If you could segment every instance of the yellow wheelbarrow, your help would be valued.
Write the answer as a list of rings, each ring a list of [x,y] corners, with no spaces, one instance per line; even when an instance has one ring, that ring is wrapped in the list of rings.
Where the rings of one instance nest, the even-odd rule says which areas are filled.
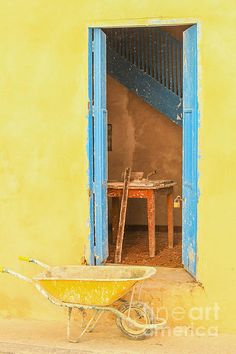
[[[72,342],[78,342],[84,333],[92,331],[101,316],[105,312],[112,312],[116,317],[116,322],[121,331],[127,336],[132,339],[143,339],[149,336],[153,336],[156,329],[164,328],[167,320],[160,318],[156,322],[152,309],[145,303],[133,301],[135,285],[140,282],[152,276],[156,271],[154,267],[138,266],[61,266],[51,267],[35,259],[23,257],[19,257],[21,260],[36,264],[46,269],[32,279],[10,270],[6,268],[0,268],[0,272],[7,273],[33,284],[38,291],[52,303],[61,307],[68,308],[67,339]],[[78,309],[82,315],[83,320],[81,333],[76,339],[72,339],[71,334],[71,324],[72,310]],[[93,310],[93,316],[84,324],[87,310]],[[121,298],[132,289],[130,302]],[[122,305],[118,308],[113,306],[116,301],[121,301]]]

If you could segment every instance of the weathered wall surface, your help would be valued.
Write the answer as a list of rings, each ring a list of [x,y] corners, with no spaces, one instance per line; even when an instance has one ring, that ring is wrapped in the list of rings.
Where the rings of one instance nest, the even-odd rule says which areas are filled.
[[[113,142],[112,151],[109,152],[109,179],[120,179],[122,173],[126,167],[130,166],[133,171],[144,171],[146,176],[151,171],[157,169],[159,173],[153,178],[164,179],[174,179],[178,184],[175,188],[175,195],[181,195],[182,185],[182,128],[178,126],[162,114],[143,101],[137,96],[120,84],[110,76],[108,76],[107,85],[107,99],[108,119],[112,126],[112,138]],[[146,202],[143,200],[135,200],[130,199],[128,204],[127,217],[127,224],[143,225],[147,224]],[[166,197],[159,195],[156,198],[156,225],[167,225],[166,201]],[[175,209],[174,220],[176,226],[181,226],[181,209]]]
[[[0,2],[0,38],[1,48],[0,63],[1,69],[0,92],[0,154],[1,158],[0,209],[0,223],[1,263],[27,273],[26,265],[19,265],[15,258],[20,253],[35,256],[53,264],[78,263],[87,251],[89,229],[88,225],[89,207],[87,184],[87,172],[88,164],[86,151],[87,133],[88,81],[87,77],[88,55],[87,38],[89,26],[124,26],[199,23],[199,44],[200,84],[199,101],[201,116],[199,132],[199,172],[200,196],[198,210],[198,254],[197,277],[202,283],[209,303],[218,302],[220,309],[220,330],[236,331],[235,317],[236,307],[235,299],[236,287],[235,248],[236,244],[235,231],[236,227],[235,208],[236,150],[235,137],[236,123],[235,116],[236,110],[235,95],[236,79],[235,73],[236,53],[236,8],[234,0],[199,0],[196,4],[185,0],[178,1],[178,7],[173,0],[160,1],[148,0],[142,2],[121,0],[112,3],[107,0],[96,1],[85,0],[76,1],[17,0]],[[0,281],[0,316],[10,316],[56,318],[58,311],[37,295],[28,285],[1,274]]]

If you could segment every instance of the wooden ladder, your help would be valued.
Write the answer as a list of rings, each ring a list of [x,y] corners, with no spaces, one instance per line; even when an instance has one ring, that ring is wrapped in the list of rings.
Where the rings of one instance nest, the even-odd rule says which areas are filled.
[[[124,232],[126,217],[127,210],[128,196],[128,189],[130,181],[131,173],[131,168],[126,168],[124,175],[124,183],[122,197],[121,201],[120,212],[118,230],[116,242],[115,257],[114,261],[115,263],[119,263],[121,262],[122,248],[123,244]]]

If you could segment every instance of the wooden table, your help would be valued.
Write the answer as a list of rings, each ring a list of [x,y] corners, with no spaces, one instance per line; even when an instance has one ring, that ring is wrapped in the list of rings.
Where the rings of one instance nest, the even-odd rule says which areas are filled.
[[[148,232],[149,244],[149,253],[150,257],[154,257],[155,255],[155,193],[165,194],[167,197],[167,204],[168,226],[168,247],[173,249],[173,188],[177,183],[173,181],[167,180],[162,181],[150,181],[130,182],[128,194],[128,198],[145,198],[147,201]],[[119,213],[120,205],[119,200],[122,194],[123,187],[124,183],[121,181],[109,181],[108,184],[108,197],[112,197],[112,239],[114,243],[117,234],[119,219]]]

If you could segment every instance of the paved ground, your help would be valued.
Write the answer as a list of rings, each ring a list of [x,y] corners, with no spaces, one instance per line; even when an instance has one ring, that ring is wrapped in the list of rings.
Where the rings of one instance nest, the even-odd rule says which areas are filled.
[[[158,335],[150,339],[142,341],[132,341],[123,336],[115,325],[111,326],[111,322],[98,325],[94,332],[83,337],[80,343],[75,344],[69,343],[65,340],[65,324],[52,321],[48,322],[16,320],[0,320],[0,353],[17,354],[90,354],[94,353],[105,354],[159,353],[162,354],[206,354],[210,353],[219,354],[236,354],[236,335],[220,335],[216,337],[203,336],[199,337],[188,334],[188,336]]]

